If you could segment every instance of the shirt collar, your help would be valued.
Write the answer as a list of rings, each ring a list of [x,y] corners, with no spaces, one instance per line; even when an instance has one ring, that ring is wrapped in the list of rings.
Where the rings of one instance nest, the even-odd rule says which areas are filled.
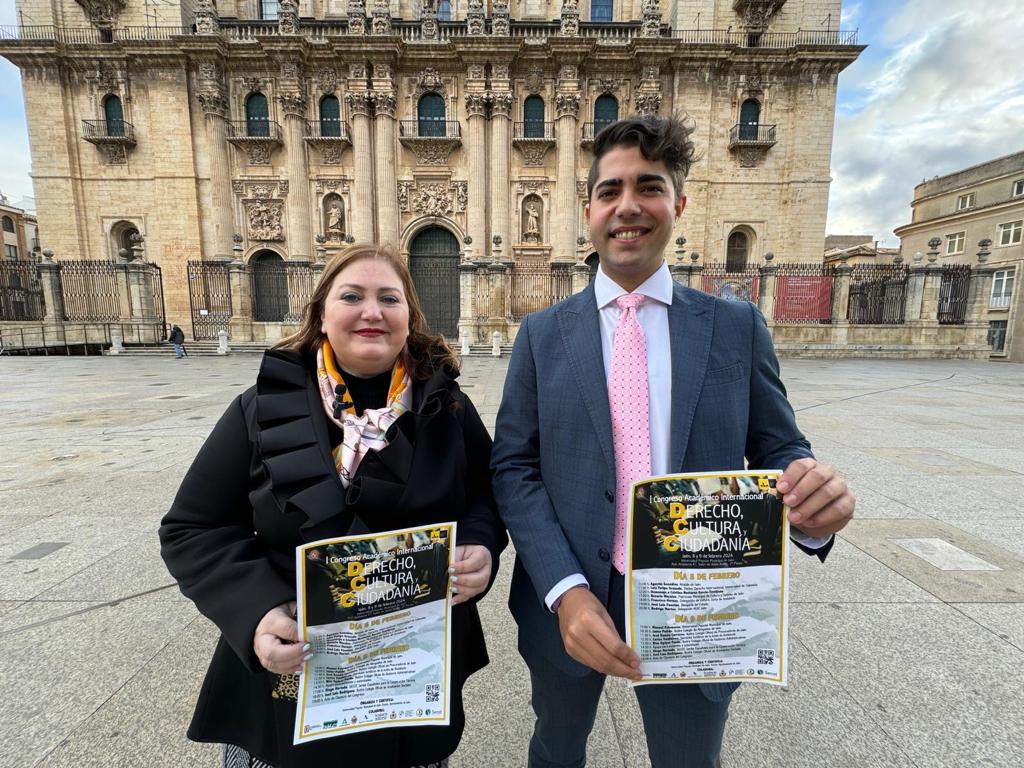
[[[650,299],[657,301],[667,306],[672,304],[673,290],[673,283],[667,263],[663,260],[660,267],[645,281],[632,292],[643,295]],[[620,296],[628,293],[603,272],[599,265],[594,282],[594,291],[598,308],[603,309],[613,302]]]

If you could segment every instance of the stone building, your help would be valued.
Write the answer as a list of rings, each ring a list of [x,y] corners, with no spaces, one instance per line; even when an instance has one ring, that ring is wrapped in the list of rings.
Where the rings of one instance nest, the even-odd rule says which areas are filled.
[[[555,0],[300,0],[165,0],[17,0],[22,26],[0,35],[0,53],[21,68],[39,213],[49,248],[59,261],[142,259],[160,267],[167,318],[205,339],[225,329],[235,342],[275,340],[296,320],[322,260],[352,240],[390,242],[408,259],[429,319],[437,330],[475,342],[512,339],[522,315],[576,291],[590,276],[582,258],[591,253],[583,211],[594,134],[605,124],[628,114],[684,112],[694,120],[699,157],[687,183],[688,207],[676,235],[706,262],[755,267],[770,250],[779,262],[820,262],[826,215],[837,77],[861,52],[854,33],[837,31],[841,0]]]
[[[17,262],[30,260],[39,250],[38,228],[36,216],[31,212],[15,205],[4,195],[0,193],[0,220],[3,242],[3,252],[1,257],[4,262]]]
[[[896,229],[895,234],[900,238],[903,258],[919,260],[923,252],[936,252],[940,264],[973,264],[981,258],[994,269],[987,316],[993,358],[1024,362],[1024,309],[1019,288],[1024,262],[1024,150],[946,175],[927,180],[916,186],[912,203],[912,222]]]

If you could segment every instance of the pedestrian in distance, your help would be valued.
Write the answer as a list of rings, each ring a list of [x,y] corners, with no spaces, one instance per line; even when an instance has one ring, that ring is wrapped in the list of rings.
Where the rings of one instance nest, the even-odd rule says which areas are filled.
[[[187,356],[184,344],[185,337],[181,328],[176,325],[172,325],[168,338],[169,342],[174,346],[175,356],[177,360]]]
[[[531,768],[579,767],[586,764],[586,747],[606,675],[638,680],[639,658],[624,641],[625,527],[630,484],[647,477],[686,472],[784,468],[777,485],[789,507],[794,541],[799,547],[824,559],[836,533],[853,517],[854,497],[832,468],[817,461],[795,422],[765,320],[751,303],[726,301],[674,283],[663,255],[685,206],[684,181],[693,159],[692,128],[676,117],[643,117],[614,122],[595,137],[585,213],[600,262],[594,282],[582,292],[523,320],[514,343],[497,420],[493,456],[495,496],[517,553],[508,604],[519,627],[518,646],[530,672],[536,721],[526,764]],[[652,768],[711,768],[718,763],[730,698],[737,683],[643,685],[636,687]]]

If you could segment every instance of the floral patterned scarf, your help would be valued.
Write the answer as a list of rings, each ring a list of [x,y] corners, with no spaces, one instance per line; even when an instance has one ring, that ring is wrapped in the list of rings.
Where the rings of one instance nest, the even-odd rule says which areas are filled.
[[[328,418],[342,429],[343,435],[342,443],[333,452],[336,467],[343,485],[348,488],[362,458],[371,450],[381,450],[387,445],[386,434],[389,427],[411,407],[412,390],[411,381],[400,358],[393,368],[391,382],[385,407],[377,409],[366,409],[357,417],[353,402],[345,397],[347,390],[344,380],[336,366],[329,340],[325,338],[317,354],[317,378],[324,408]]]

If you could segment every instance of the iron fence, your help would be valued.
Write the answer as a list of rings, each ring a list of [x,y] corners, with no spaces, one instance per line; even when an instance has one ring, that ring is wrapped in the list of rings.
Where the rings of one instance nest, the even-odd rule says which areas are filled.
[[[908,271],[906,266],[901,264],[867,264],[853,266],[851,274],[847,318],[851,324],[898,325],[904,323]]]
[[[514,320],[519,321],[528,314],[543,309],[568,296],[571,292],[571,265],[559,264],[518,262],[513,265],[511,273],[511,313]]]
[[[939,291],[937,318],[940,325],[956,325],[965,323],[969,288],[971,276],[971,265],[947,265],[942,267]]]
[[[755,265],[749,265],[738,271],[727,271],[725,263],[709,263],[704,266],[702,274],[703,282],[703,291],[712,295],[728,300],[749,301],[756,304],[758,300],[760,285],[760,268]]]
[[[572,293],[572,287],[573,263],[554,263],[550,265],[551,271],[551,289],[552,303],[557,303],[569,297]]]
[[[832,303],[835,275],[833,266],[815,263],[801,264],[780,264],[776,275],[774,311],[773,316],[776,323],[785,324],[827,324],[832,322]]]
[[[233,313],[231,294],[229,265],[225,262],[189,261],[187,267],[193,330],[193,340],[217,339],[220,330],[226,331],[230,339],[230,324]]]
[[[249,269],[254,321],[287,323],[294,324],[301,323],[305,309],[311,299],[319,275],[309,263],[277,263],[255,262]]]
[[[0,321],[37,321],[45,318],[45,304],[43,290],[36,265],[31,262],[0,262]]]
[[[121,296],[119,275],[123,276],[126,297],[131,293],[127,281],[127,271],[118,271],[115,262],[90,260],[64,260],[59,262],[59,277],[65,320],[110,322],[122,319],[120,295]]]

